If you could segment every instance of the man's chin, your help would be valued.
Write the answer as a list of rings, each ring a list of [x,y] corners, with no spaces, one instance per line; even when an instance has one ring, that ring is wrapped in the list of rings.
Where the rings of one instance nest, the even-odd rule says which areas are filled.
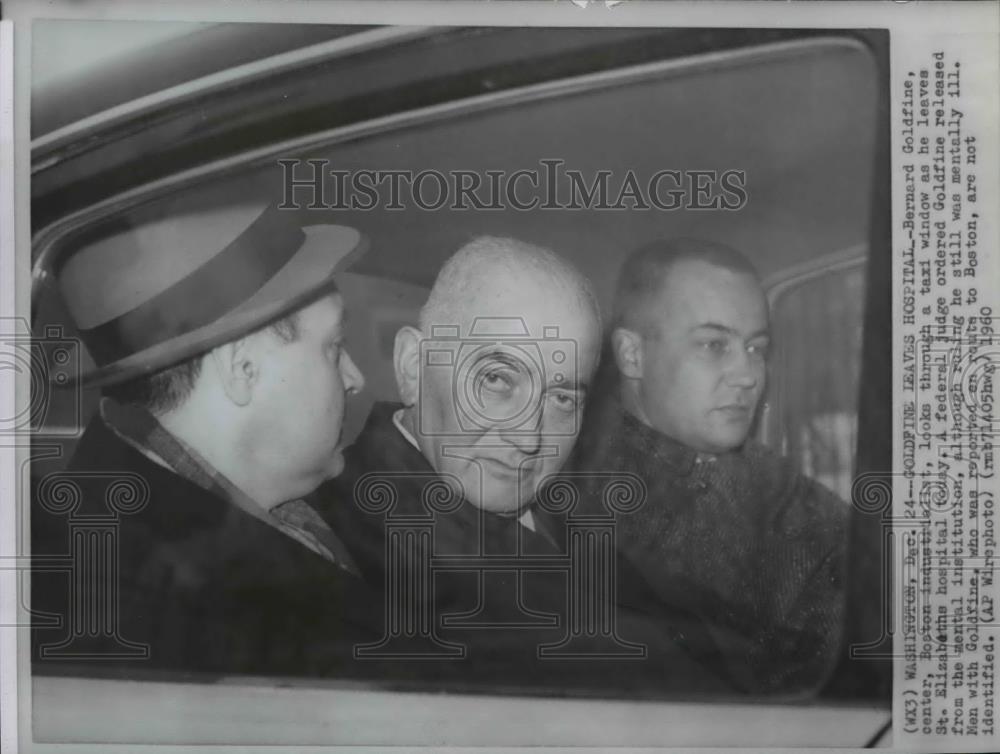
[[[469,502],[476,507],[491,513],[501,515],[515,515],[531,501],[533,495],[515,488],[491,491],[486,489],[484,494],[468,497]]]
[[[519,511],[521,506],[511,504],[509,500],[478,500],[480,501],[468,500],[472,505],[489,513],[502,516],[515,516]]]
[[[344,471],[345,465],[345,461],[341,449],[337,447],[327,467],[327,480],[338,476]]]
[[[734,432],[720,434],[711,438],[709,442],[704,443],[702,450],[709,453],[716,454],[731,452],[740,448],[746,441],[748,437],[748,432]]]

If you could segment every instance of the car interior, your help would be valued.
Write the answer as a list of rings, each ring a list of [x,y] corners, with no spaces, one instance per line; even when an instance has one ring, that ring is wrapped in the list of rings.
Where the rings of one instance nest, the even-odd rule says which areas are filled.
[[[757,437],[850,503],[854,481],[862,472],[890,468],[888,172],[887,36],[877,31],[452,28],[192,24],[190,29],[125,58],[150,76],[125,75],[121,58],[35,88],[32,101],[32,333],[41,341],[73,336],[50,272],[74,241],[105,222],[132,222],[161,213],[164,205],[191,207],[298,191],[302,224],[331,223],[357,227],[367,240],[367,251],[338,281],[348,311],[347,348],[366,377],[366,389],[348,402],[344,439],[355,437],[374,402],[397,400],[391,356],[395,332],[415,321],[441,263],[464,243],[479,235],[509,236],[551,248],[574,262],[593,282],[602,307],[609,308],[618,266],[630,251],[653,238],[687,236],[719,241],[744,251],[758,269],[771,305],[774,339],[766,401],[755,429]],[[852,651],[819,697],[783,703],[663,697],[661,707],[629,706],[627,693],[608,687],[604,700],[569,701],[543,720],[529,707],[533,692],[483,688],[456,695],[450,703],[469,706],[464,725],[421,729],[428,740],[517,742],[515,733],[491,733],[483,711],[499,693],[505,714],[518,715],[550,742],[572,741],[587,729],[598,744],[622,730],[644,729],[614,743],[705,743],[705,732],[725,720],[715,738],[778,744],[869,743],[888,719],[891,638],[882,631],[886,586],[880,513],[854,511],[848,635]],[[644,186],[658,170],[742,172],[748,201],[738,210],[579,209],[390,209],[386,200],[367,210],[305,202],[316,187],[289,186],[289,169],[277,160],[296,161],[294,177],[308,177],[310,159],[339,170],[536,171],[549,160],[589,177],[609,170],[611,201],[630,170]],[[208,718],[238,715],[241,703],[261,708],[263,690],[280,687],[289,693],[254,730],[290,743],[397,741],[381,722],[396,713],[414,722],[443,719],[433,688],[407,690],[288,679],[216,679],[228,697],[197,684],[165,721],[143,727],[134,723],[92,734],[172,741],[169,720],[191,714],[199,744],[232,739],[233,729]],[[46,392],[33,439],[30,475],[34,480],[63,467],[100,397],[95,390]],[[88,679],[85,671],[61,685],[36,685],[35,704],[52,739],[94,724],[59,700],[121,693],[120,718],[138,717],[141,680]],[[72,373],[89,362],[78,347],[60,368]],[[36,55],[46,42],[44,23],[35,25]],[[788,719],[782,735],[760,720]],[[318,721],[332,707],[340,730]],[[818,710],[843,709],[844,718],[823,718]],[[177,679],[146,679],[148,690]],[[326,175],[325,196],[339,190]]]

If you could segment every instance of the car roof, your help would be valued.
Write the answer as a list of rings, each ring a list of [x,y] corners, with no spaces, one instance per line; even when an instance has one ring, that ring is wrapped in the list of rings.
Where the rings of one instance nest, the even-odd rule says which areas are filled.
[[[136,67],[127,76],[131,89],[113,86],[123,67],[121,57],[41,87],[33,99],[33,222],[37,253],[64,237],[66,230],[88,223],[90,208],[120,209],[164,193],[216,181],[218,188],[245,184],[253,166],[273,165],[275,156],[328,157],[346,169],[447,170],[530,167],[552,157],[587,175],[606,167],[648,176],[654,168],[745,172],[750,209],[767,205],[768,212],[415,212],[402,221],[388,210],[329,215],[335,221],[358,225],[373,238],[372,251],[355,270],[425,286],[431,283],[439,262],[465,239],[484,232],[514,235],[594,260],[590,272],[599,281],[613,276],[608,249],[624,250],[657,235],[701,235],[743,246],[767,276],[809,257],[859,253],[866,240],[877,95],[868,51],[858,36],[811,30],[447,28],[227,24],[202,26],[154,45],[153,54],[123,53]],[[179,55],[185,62],[169,71],[156,62]],[[80,94],[62,108],[53,104],[73,90]],[[212,166],[229,162],[232,182]]]

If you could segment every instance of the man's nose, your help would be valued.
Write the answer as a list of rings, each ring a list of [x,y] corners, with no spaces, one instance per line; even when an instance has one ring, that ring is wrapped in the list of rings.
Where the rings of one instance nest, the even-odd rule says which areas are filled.
[[[340,364],[340,370],[345,391],[349,394],[355,394],[363,390],[365,383],[365,379],[361,371],[353,361],[346,349],[341,355]]]
[[[737,350],[727,372],[727,381],[731,386],[749,389],[756,387],[762,378],[763,370],[753,356],[744,349]]]
[[[502,429],[498,432],[504,440],[513,445],[526,455],[532,455],[537,454],[541,446],[542,412],[538,411],[526,421],[508,429]]]

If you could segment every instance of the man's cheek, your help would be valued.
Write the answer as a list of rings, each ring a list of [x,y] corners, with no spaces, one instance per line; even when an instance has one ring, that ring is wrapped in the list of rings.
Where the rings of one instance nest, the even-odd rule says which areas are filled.
[[[556,453],[554,457],[545,459],[541,464],[540,471],[545,474],[553,473],[561,469],[567,461],[577,437],[575,435],[570,438],[565,439],[557,444]]]
[[[441,430],[451,429],[457,425],[454,402],[450,383],[443,380],[437,380],[433,387],[431,411],[429,413],[436,429]]]

